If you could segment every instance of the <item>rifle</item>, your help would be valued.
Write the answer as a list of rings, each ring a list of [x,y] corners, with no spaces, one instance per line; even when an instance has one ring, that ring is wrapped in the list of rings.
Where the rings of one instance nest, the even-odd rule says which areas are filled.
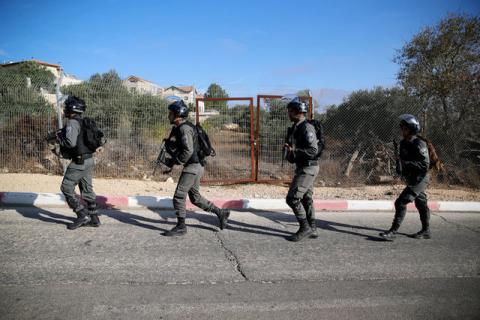
[[[152,175],[154,176],[156,171],[159,166],[164,165],[164,166],[169,168],[169,170],[163,171],[161,172],[166,173],[172,171],[172,168],[167,166],[166,159],[167,152],[166,143],[166,139],[164,139],[160,147],[160,151],[155,163],[154,169]]]
[[[288,154],[288,148],[284,145],[287,144],[291,146],[292,146],[292,139],[291,139],[293,131],[293,126],[287,128],[287,134],[285,138],[285,143],[282,148],[282,156],[281,167],[285,166],[284,165],[284,160],[287,160]]]
[[[55,130],[51,130],[47,131],[47,135],[45,139],[46,140],[48,145],[49,145],[50,150],[56,157],[58,164],[63,171],[64,173],[66,169],[64,164],[62,163],[61,159],[63,158],[58,140],[58,136],[63,132],[60,128],[59,130],[53,131]]]
[[[50,130],[47,132],[46,141],[50,144],[54,144],[57,140],[57,131]]]
[[[402,166],[402,162],[399,155],[399,149],[397,141],[395,139],[393,140],[394,154],[396,162],[396,173],[399,175],[401,175],[403,170]]]

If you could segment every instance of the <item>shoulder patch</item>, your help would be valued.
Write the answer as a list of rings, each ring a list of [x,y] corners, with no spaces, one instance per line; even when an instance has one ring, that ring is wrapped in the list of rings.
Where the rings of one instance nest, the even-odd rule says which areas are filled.
[[[428,156],[428,151],[427,147],[422,146],[420,149],[420,153],[424,156],[426,156],[424,157]]]
[[[310,131],[308,131],[307,134],[307,142],[309,143],[313,143],[313,142],[315,138],[315,133]]]
[[[185,135],[183,135],[181,139],[182,140],[182,144],[184,145],[188,145],[188,137]]]

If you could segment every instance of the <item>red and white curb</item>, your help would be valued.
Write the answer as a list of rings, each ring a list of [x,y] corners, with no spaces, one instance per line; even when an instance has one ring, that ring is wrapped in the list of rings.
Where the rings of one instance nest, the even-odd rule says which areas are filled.
[[[108,208],[148,208],[169,210],[173,209],[172,197],[142,196],[97,196],[97,202],[101,207]],[[44,193],[0,192],[0,206],[6,207],[11,206],[26,206],[45,207],[66,206],[65,200],[62,194]],[[341,211],[394,211],[394,202],[390,200],[314,200],[314,206],[316,210]],[[212,201],[217,207],[241,210],[290,210],[284,199],[213,199]],[[476,212],[480,212],[480,202],[448,201],[428,201],[429,207],[433,211]],[[196,207],[187,200],[187,208],[192,209]],[[414,204],[409,204],[407,210],[416,210]]]

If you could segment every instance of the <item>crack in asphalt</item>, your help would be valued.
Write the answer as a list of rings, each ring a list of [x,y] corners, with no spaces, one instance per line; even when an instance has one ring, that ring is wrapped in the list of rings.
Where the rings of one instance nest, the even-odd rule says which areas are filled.
[[[480,231],[474,229],[459,223],[454,222],[450,221],[446,218],[437,213],[435,213],[431,212],[431,215],[436,216],[440,218],[445,222],[449,224],[455,225],[455,226],[464,228],[475,233],[480,234]]]
[[[249,281],[249,279],[245,273],[239,259],[238,258],[232,250],[228,248],[227,247],[224,240],[219,233],[220,232],[214,232],[215,238],[216,236],[217,241],[220,245],[221,246],[228,261],[232,263],[243,278],[247,281]]]

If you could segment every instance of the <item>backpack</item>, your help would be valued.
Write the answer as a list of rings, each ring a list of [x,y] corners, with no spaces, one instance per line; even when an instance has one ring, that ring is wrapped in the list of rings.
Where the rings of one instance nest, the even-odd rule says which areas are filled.
[[[443,169],[443,164],[440,159],[432,142],[428,139],[422,136],[418,135],[417,136],[418,138],[426,143],[429,155],[430,162],[429,167],[429,169],[435,168],[436,171],[441,171],[439,170]]]
[[[89,118],[83,118],[82,124],[84,143],[87,148],[94,152],[101,146],[105,144],[106,140],[104,137],[103,131],[99,129],[96,123],[93,119]]]
[[[318,150],[317,154],[316,159],[320,158],[323,151],[325,147],[325,141],[323,132],[323,128],[320,121],[313,119],[309,120],[307,120],[308,123],[314,126],[318,143]]]
[[[200,124],[194,124],[188,121],[183,124],[188,125],[193,128],[197,138],[198,146],[197,155],[201,164],[205,165],[206,162],[205,158],[209,156],[216,157],[216,152],[212,146],[208,135],[205,131]],[[171,138],[169,137],[168,141]],[[171,134],[173,134],[173,130]]]
[[[205,158],[209,156],[215,157],[216,156],[216,152],[212,146],[209,138],[208,135],[203,128],[202,128],[200,124],[192,125],[194,128],[197,135],[198,147],[198,156],[201,163],[205,163]]]

